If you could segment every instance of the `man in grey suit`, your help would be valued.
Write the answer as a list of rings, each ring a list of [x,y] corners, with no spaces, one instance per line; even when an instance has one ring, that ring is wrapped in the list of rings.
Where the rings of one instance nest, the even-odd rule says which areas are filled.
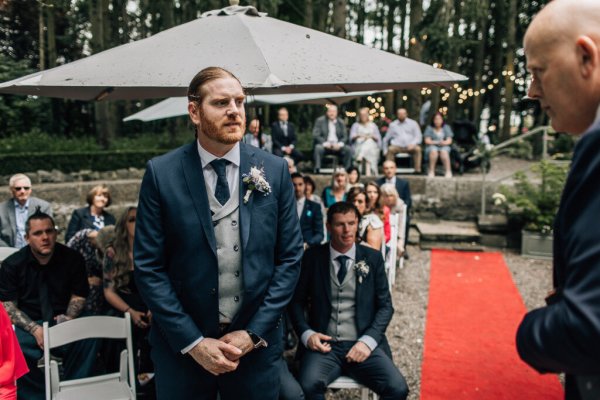
[[[27,243],[24,237],[25,233],[25,224],[29,216],[35,213],[36,209],[39,208],[41,212],[52,216],[52,210],[49,203],[36,197],[31,197],[32,189],[31,180],[25,174],[15,174],[9,180],[9,185],[12,198],[4,202],[0,203],[0,247],[11,247],[20,248],[25,247]]]
[[[326,115],[320,117],[316,119],[313,129],[314,151],[314,169],[317,174],[320,169],[323,156],[327,154],[332,154],[338,156],[341,160],[345,169],[350,169],[352,162],[352,153],[348,143],[348,135],[346,127],[343,121],[338,116],[338,110],[336,105],[330,105],[327,110]]]

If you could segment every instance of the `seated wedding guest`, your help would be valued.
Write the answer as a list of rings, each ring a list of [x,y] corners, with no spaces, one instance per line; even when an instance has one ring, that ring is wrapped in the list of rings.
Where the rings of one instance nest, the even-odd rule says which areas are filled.
[[[260,127],[260,121],[256,118],[251,120],[248,126],[248,132],[243,137],[242,141],[247,144],[260,148],[272,154],[273,148],[273,144],[271,135],[261,132]]]
[[[345,169],[350,169],[352,162],[352,152],[348,145],[348,136],[345,124],[342,119],[338,117],[338,110],[336,105],[328,105],[326,115],[320,117],[316,119],[313,129],[314,153],[314,163],[315,173],[319,173],[322,163],[322,159],[326,154],[338,156]]]
[[[386,160],[395,162],[396,153],[406,153],[411,155],[414,163],[415,174],[421,173],[422,165],[422,150],[420,146],[422,141],[422,136],[421,129],[418,122],[408,117],[407,109],[400,107],[397,111],[397,119],[390,124],[387,132],[383,140],[383,151],[386,156]]]
[[[367,200],[365,188],[353,188],[348,194],[346,202],[353,204],[359,212],[361,218],[360,219],[358,229],[358,235],[359,243],[380,251],[381,249],[384,238],[383,231],[383,222],[373,211],[367,208]]]
[[[394,186],[390,184],[385,184],[380,187],[381,196],[381,200],[380,202],[385,209],[387,209],[387,217],[389,221],[390,213],[397,215],[403,212],[406,212],[403,201],[399,197],[397,192]],[[406,231],[402,231],[398,230],[398,238],[397,236],[398,244],[397,248],[398,250],[398,256],[403,256],[405,251]],[[386,241],[387,244],[391,238],[389,236]]]
[[[341,168],[337,168],[334,172],[332,176],[332,184],[323,190],[322,197],[325,208],[328,208],[332,205],[336,203],[341,201],[345,201],[348,182],[348,175],[345,169]]]
[[[405,379],[394,364],[385,332],[394,312],[381,252],[355,244],[360,216],[355,206],[349,203],[340,202],[329,208],[327,216],[327,228],[331,238],[330,242],[307,250],[303,258],[300,278],[293,298],[288,309],[295,330],[302,343],[298,347],[300,363],[299,381],[308,400],[323,399],[328,385],[344,373],[377,393],[382,400],[401,400],[407,397],[408,389]]]
[[[292,158],[296,164],[297,163],[303,160],[303,156],[301,152],[296,149],[297,141],[296,128],[294,124],[289,121],[289,115],[288,111],[284,106],[278,110],[278,120],[271,125],[271,133],[273,144],[273,154],[283,157],[286,156]]]
[[[320,204],[307,199],[305,195],[305,184],[302,175],[298,173],[293,173],[291,176],[294,188],[296,201],[297,211],[300,223],[301,230],[303,237],[305,249],[312,246],[320,244],[323,240],[323,218]]]
[[[412,200],[409,182],[396,176],[397,167],[395,162],[387,160],[383,163],[383,170],[384,176],[375,182],[381,187],[383,184],[388,183],[394,185],[400,197],[404,202],[407,207],[407,215],[405,235],[408,239],[408,234],[410,226],[410,212],[412,205]],[[408,260],[409,256],[406,251],[403,256]]]
[[[364,184],[360,182],[360,173],[357,167],[352,167],[347,171],[348,175],[348,185],[347,190],[349,190],[355,187],[364,187]]]
[[[21,350],[10,319],[2,304],[0,302],[0,400],[17,400],[16,380],[28,372],[28,368],[25,359]]]
[[[15,327],[15,332],[24,355],[30,372],[17,380],[17,390],[19,399],[36,400],[45,400],[45,381],[43,369],[38,368],[38,363],[43,354],[44,341],[42,323],[46,321],[53,325],[79,317],[84,307],[89,290],[84,259],[78,252],[56,242],[57,236],[54,220],[47,214],[37,211],[26,222],[26,238],[28,245],[4,260],[0,269],[0,298]],[[63,359],[64,380],[88,377],[95,367],[97,340],[89,339],[72,343],[52,350],[52,354]]]
[[[453,139],[453,133],[451,127],[444,122],[443,115],[438,112],[433,117],[431,125],[427,127],[424,134],[426,147],[425,152],[429,162],[428,177],[434,177],[436,165],[439,158],[443,164],[446,178],[452,177],[450,157],[451,146]]]
[[[381,194],[379,186],[376,182],[371,181],[365,186],[365,190],[367,198],[367,209],[370,210],[379,217],[382,221],[384,225],[383,229],[384,235],[384,240],[386,244],[389,241],[391,232],[390,217],[390,211],[387,207],[382,204],[381,199]]]
[[[320,196],[314,193],[315,191],[316,185],[314,181],[310,176],[306,175],[304,175],[305,187],[305,192],[306,198],[314,202],[321,204],[322,208],[324,208],[324,204],[323,201]]]
[[[130,313],[133,327],[133,335],[135,362],[137,373],[149,372],[153,370],[149,356],[150,352],[147,336],[151,323],[151,314],[138,292],[133,275],[133,246],[137,209],[136,207],[128,207],[118,219],[114,228],[114,237],[111,244],[112,252],[107,251],[103,263],[103,275],[104,296],[110,308],[108,314],[123,316],[126,312]],[[124,347],[124,343],[114,343],[115,346],[107,346],[107,353],[112,353],[112,360],[107,359],[108,371],[117,370],[120,352]]]
[[[52,216],[52,209],[48,202],[32,196],[32,185],[30,180],[25,174],[15,174],[9,180],[9,187],[11,194],[11,199],[0,203],[0,247],[10,247],[21,248],[27,245],[25,237],[25,225],[26,221],[38,208],[45,213]]]
[[[350,141],[352,144],[354,152],[354,160],[360,165],[365,164],[365,176],[377,175],[382,143],[380,132],[376,124],[370,120],[369,108],[364,107],[359,110],[358,117],[358,121],[351,126],[350,133]]]
[[[290,158],[292,157],[284,156],[283,158],[285,159],[288,165],[288,170],[290,174],[290,175],[297,172],[297,167],[296,167],[294,159]]]
[[[85,261],[88,282],[90,291],[85,303],[85,311],[90,315],[98,315],[102,313],[104,301],[104,296],[102,282],[102,262],[101,255],[103,252],[100,248],[98,237],[100,236],[100,232],[113,230],[113,226],[106,226],[99,231],[87,228],[78,232],[68,241],[67,246],[72,249],[78,251],[83,257]]]
[[[73,211],[65,236],[65,242],[69,241],[75,233],[83,229],[90,228],[88,229],[98,230],[106,226],[115,224],[115,217],[111,214],[104,210],[111,205],[111,195],[109,189],[106,185],[97,185],[90,190],[86,197],[87,206]]]

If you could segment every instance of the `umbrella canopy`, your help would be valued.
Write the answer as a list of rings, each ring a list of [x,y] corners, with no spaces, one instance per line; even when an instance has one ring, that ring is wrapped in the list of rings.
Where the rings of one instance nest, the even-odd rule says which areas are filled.
[[[370,91],[346,93],[336,92],[312,93],[270,95],[249,95],[246,99],[246,106],[252,106],[287,104],[342,104],[346,102],[360,97],[374,94],[375,92]],[[141,120],[145,122],[174,117],[188,115],[187,107],[188,103],[187,97],[173,97],[155,104],[143,110],[124,118],[123,121]]]
[[[341,92],[413,88],[435,85],[447,86],[454,82],[464,80],[464,76],[321,32],[268,17],[252,7],[231,6],[224,9],[206,13],[198,19],[161,32],[148,38],[125,44],[67,64],[0,84],[0,93],[24,94],[84,100],[160,98],[185,95],[190,81],[198,71],[209,66],[219,66],[231,71],[239,78],[243,86],[255,94],[282,93]]]

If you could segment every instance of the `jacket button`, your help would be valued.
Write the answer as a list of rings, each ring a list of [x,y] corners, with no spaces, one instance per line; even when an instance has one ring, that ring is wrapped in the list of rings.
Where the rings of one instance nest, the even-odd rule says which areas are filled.
[[[240,272],[239,271],[235,271],[234,275],[235,277],[239,277],[240,276]]]
[[[234,301],[237,302],[239,301],[239,296],[234,296]]]
[[[231,224],[233,227],[237,226],[237,220],[236,222],[235,220],[231,222]]]
[[[237,252],[239,250],[239,246],[237,245],[238,244],[234,245],[233,250]]]
[[[212,288],[211,290],[211,294],[214,295],[216,294],[216,288]]]

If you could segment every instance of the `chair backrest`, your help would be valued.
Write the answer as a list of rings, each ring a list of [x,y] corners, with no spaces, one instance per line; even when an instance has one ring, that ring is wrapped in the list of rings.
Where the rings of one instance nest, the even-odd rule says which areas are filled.
[[[8,247],[0,247],[0,263],[11,255],[19,250],[18,248]]]
[[[56,362],[51,360],[50,350],[76,341],[95,338],[102,339],[125,339],[127,348],[127,363],[123,363],[123,358],[121,358],[121,376],[129,375],[129,386],[135,396],[135,381],[133,357],[133,349],[131,327],[131,318],[129,313],[125,313],[123,318],[118,317],[100,316],[81,317],[50,327],[47,321],[43,323],[44,337],[44,358],[46,394],[46,399],[50,400],[53,393],[57,393],[60,388],[60,380],[58,374],[58,368]]]

